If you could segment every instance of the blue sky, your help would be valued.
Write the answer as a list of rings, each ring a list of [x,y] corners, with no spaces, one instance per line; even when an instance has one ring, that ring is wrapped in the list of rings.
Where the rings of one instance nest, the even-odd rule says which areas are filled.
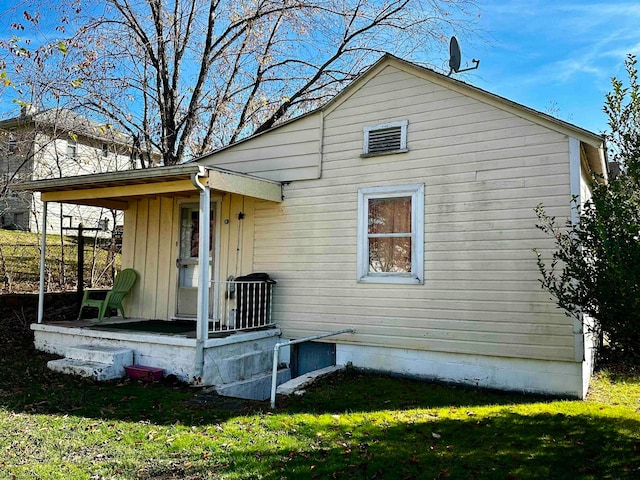
[[[605,95],[611,88],[611,76],[626,79],[624,61],[628,53],[640,54],[640,1],[514,0],[509,1],[479,0],[480,15],[478,26],[485,40],[472,39],[466,46],[462,41],[463,66],[474,57],[480,59],[480,69],[458,76],[462,80],[535,109],[549,113],[549,107],[554,106],[558,117],[597,133],[607,130],[607,120],[602,110]]]
[[[624,62],[627,53],[640,54],[640,0],[606,1],[580,0],[477,0],[480,16],[471,28],[477,30],[482,38],[460,36],[463,58],[463,66],[473,58],[480,59],[480,69],[456,76],[462,80],[527,106],[559,117],[584,128],[600,133],[607,128],[606,117],[601,111],[605,95],[610,89],[612,75],[625,79]],[[0,13],[15,5],[19,13],[34,0],[13,1],[0,0]],[[446,66],[446,52],[438,52],[434,57],[423,59],[432,64]],[[7,23],[7,17],[0,15],[0,23]],[[1,109],[16,107],[4,104]]]

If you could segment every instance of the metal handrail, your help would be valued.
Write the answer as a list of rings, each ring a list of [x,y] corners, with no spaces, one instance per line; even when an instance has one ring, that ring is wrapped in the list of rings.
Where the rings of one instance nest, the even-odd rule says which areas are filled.
[[[255,329],[273,325],[272,315],[273,301],[273,290],[274,284],[261,281],[214,281],[210,282],[213,289],[214,307],[214,332],[216,328],[216,323],[220,323],[218,329],[222,331],[234,331]]]
[[[277,384],[277,369],[279,361],[279,351],[281,347],[305,342],[345,333],[355,333],[355,329],[346,329],[329,333],[320,334],[313,336],[292,340],[277,343],[274,345],[273,366],[272,371],[271,394],[271,408],[275,408],[275,404]]]

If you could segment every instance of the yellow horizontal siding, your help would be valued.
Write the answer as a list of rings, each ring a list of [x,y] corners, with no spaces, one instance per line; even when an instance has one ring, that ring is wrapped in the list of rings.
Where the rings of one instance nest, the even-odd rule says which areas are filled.
[[[267,134],[260,135],[232,146],[211,156],[200,159],[199,163],[208,166],[217,166],[239,172],[251,174],[278,181],[289,181],[313,178],[318,178],[320,171],[320,114],[316,113],[271,131]]]
[[[295,337],[353,326],[357,331],[347,342],[402,348],[543,359],[574,360],[573,325],[540,288],[533,248],[551,249],[552,245],[535,227],[534,207],[542,201],[549,212],[560,217],[570,214],[568,137],[486,104],[389,67],[325,116],[324,123],[322,179],[290,183],[284,190],[285,200],[280,206],[256,201],[254,269],[271,273],[278,281],[274,315],[287,336]],[[363,186],[425,183],[425,285],[374,285],[356,283],[357,190]],[[362,126],[406,118],[408,122],[408,153],[362,158]]]

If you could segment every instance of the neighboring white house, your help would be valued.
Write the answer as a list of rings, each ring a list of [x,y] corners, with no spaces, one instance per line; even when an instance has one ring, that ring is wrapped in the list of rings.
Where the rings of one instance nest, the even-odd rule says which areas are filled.
[[[136,363],[159,366],[183,379],[218,385],[222,365],[248,363],[245,353],[225,359],[211,350],[223,341],[210,334],[237,328],[238,307],[230,311],[224,307],[237,293],[224,279],[264,271],[277,281],[271,309],[281,339],[295,339],[352,328],[356,333],[326,338],[312,354],[330,355],[339,364],[494,388],[584,397],[592,368],[592,340],[585,331],[583,319],[567,317],[540,287],[534,247],[549,257],[555,243],[537,229],[534,208],[541,202],[550,215],[570,219],[572,197],[588,197],[591,174],[607,175],[602,137],[480,89],[386,54],[356,81],[322,108],[185,165],[147,170],[132,176],[119,173],[29,184],[47,200],[119,207],[125,211],[122,266],[134,268],[141,276],[127,302],[128,314],[139,319],[197,319],[197,338],[136,337],[62,326],[34,325],[38,347],[61,354],[70,342],[131,347]],[[238,333],[224,340],[226,346],[245,337]],[[288,356],[291,362],[302,361],[295,347]]]
[[[131,158],[131,139],[108,126],[91,121],[69,110],[63,109],[52,109],[29,113],[28,107],[23,107],[19,116],[0,121],[0,174],[0,227],[34,231],[41,231],[40,221],[42,209],[39,193],[19,192],[12,190],[11,186],[20,182],[123,170],[134,168]],[[60,227],[76,227],[81,223],[86,227],[106,226],[111,231],[117,223],[122,224],[122,216],[107,209],[68,204],[50,205],[48,230],[59,232]],[[66,234],[73,234],[73,230],[67,230]]]

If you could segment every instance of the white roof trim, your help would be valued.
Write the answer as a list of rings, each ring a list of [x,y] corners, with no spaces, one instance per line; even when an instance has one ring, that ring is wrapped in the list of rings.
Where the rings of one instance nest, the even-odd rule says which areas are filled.
[[[35,191],[51,196],[60,195],[61,201],[91,205],[97,204],[100,188],[111,193],[104,198],[116,201],[110,196],[115,192],[114,187],[131,187],[135,197],[135,186],[143,186],[158,185],[149,190],[149,194],[172,193],[175,182],[189,180],[188,191],[193,190],[194,194],[198,191],[191,183],[191,175],[198,173],[202,167],[197,164],[192,163],[169,167],[159,167],[137,170],[133,170],[42,180],[20,183],[11,186],[12,190]],[[282,201],[282,184],[278,182],[244,174],[213,167],[204,167],[208,181],[209,188],[224,192],[233,193],[276,202]],[[88,190],[98,190],[97,195],[88,195]],[[172,188],[161,189],[163,183]],[[185,189],[181,182],[176,188]],[[144,196],[144,189],[141,188],[140,196]],[[117,199],[124,203],[127,199]]]

